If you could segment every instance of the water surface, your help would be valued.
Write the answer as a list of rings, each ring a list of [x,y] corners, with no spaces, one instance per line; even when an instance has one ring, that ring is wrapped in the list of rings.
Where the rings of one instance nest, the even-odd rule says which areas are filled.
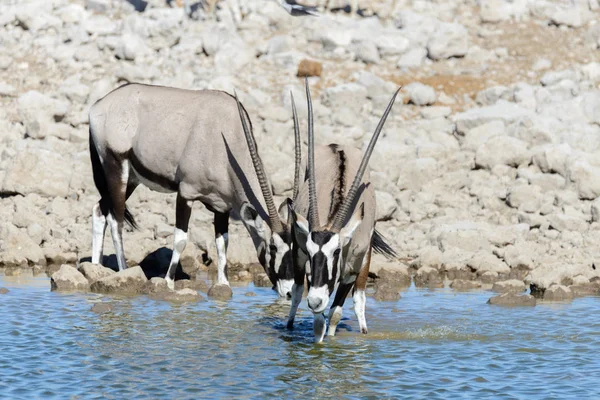
[[[294,331],[286,331],[284,322],[288,304],[278,301],[270,288],[234,288],[234,298],[227,302],[211,301],[180,305],[152,300],[144,296],[124,298],[87,294],[65,294],[50,292],[48,278],[0,277],[0,284],[11,291],[0,297],[0,398],[120,399],[163,398],[337,398],[568,398],[598,398],[600,392],[600,299],[592,297],[577,299],[567,304],[542,304],[532,308],[508,308],[486,305],[490,292],[457,293],[449,290],[408,290],[398,302],[382,303],[367,299],[368,335],[361,335],[348,298],[345,308],[345,317],[335,338],[327,338],[322,346],[312,344],[312,317],[303,302]],[[114,311],[100,315],[91,311],[92,304],[100,301],[111,302]]]

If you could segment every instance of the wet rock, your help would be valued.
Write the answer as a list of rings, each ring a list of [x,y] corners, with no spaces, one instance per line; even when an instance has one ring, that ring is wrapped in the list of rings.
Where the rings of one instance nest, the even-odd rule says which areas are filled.
[[[89,262],[83,262],[79,267],[79,271],[89,280],[90,284],[98,280],[106,277],[115,274],[115,271],[111,269],[98,264],[93,264]]]
[[[196,280],[183,279],[175,281],[175,289],[178,290],[188,288],[205,293],[208,293],[209,288],[205,281],[201,280]]]
[[[322,64],[317,61],[306,59],[300,61],[298,66],[297,77],[311,77],[315,76],[320,77],[322,73]]]
[[[374,296],[375,300],[380,301],[398,301],[401,297],[399,289],[395,286],[388,283],[382,284],[377,286]]]
[[[569,287],[561,285],[553,285],[545,290],[543,297],[544,301],[565,301],[573,299],[573,293]]]
[[[51,289],[60,291],[87,290],[89,286],[89,282],[78,270],[71,266],[65,264],[60,267],[60,269],[51,276]]]
[[[377,271],[377,275],[379,279],[376,282],[376,286],[383,284],[391,285],[397,287],[406,287],[410,286],[411,282],[411,278],[407,268],[404,266],[395,266],[395,268],[386,267],[382,268]]]
[[[192,289],[188,288],[178,290],[174,291],[169,290],[163,291],[152,291],[149,293],[149,297],[156,300],[161,300],[173,302],[191,302],[204,301],[205,299],[196,291]]]
[[[596,283],[588,282],[586,283],[579,283],[569,286],[569,288],[573,294],[573,297],[592,296],[596,296],[600,294],[600,285]]]
[[[246,292],[245,295],[247,297],[252,297],[256,296],[256,293],[249,291],[251,292]]]
[[[469,40],[468,33],[464,26],[457,23],[440,23],[427,43],[428,56],[435,60],[453,57],[461,57],[467,54],[469,46]]]
[[[231,287],[227,285],[221,284],[214,284],[209,290],[207,294],[208,296],[213,298],[217,300],[226,300],[231,298],[233,293]]]
[[[93,292],[106,293],[123,293],[127,294],[142,293],[148,280],[141,267],[136,266],[134,267],[128,268],[94,282],[90,287]]]
[[[413,82],[402,88],[408,95],[409,101],[413,104],[418,106],[431,105],[436,101],[437,97],[434,89],[431,87],[418,82]]]
[[[270,287],[273,285],[272,284],[267,274],[263,272],[260,272],[253,275],[253,282],[256,287]]]
[[[488,300],[488,304],[496,305],[509,306],[536,306],[536,300],[533,296],[529,295],[518,295],[514,293],[505,293],[498,296],[493,297]]]
[[[515,279],[511,279],[513,280],[502,281],[494,283],[492,290],[496,292],[503,293],[518,293],[526,291],[526,286],[524,282]]]
[[[443,287],[443,277],[438,270],[430,267],[422,267],[415,273],[414,280],[415,286],[420,287]]]
[[[5,294],[9,293],[9,290],[8,289],[4,287],[0,287],[0,294]]]
[[[482,285],[482,283],[478,281],[465,280],[461,279],[454,279],[450,284],[450,288],[461,291],[461,290],[465,290],[480,289]]]
[[[158,277],[154,277],[149,280],[146,283],[145,291],[150,295],[163,294],[171,291],[168,286],[167,282],[164,278]]]
[[[96,313],[99,314],[104,314],[108,313],[112,311],[113,307],[110,303],[102,302],[103,303],[98,303],[94,304],[91,308],[91,311]]]
[[[238,271],[237,278],[238,280],[246,282],[247,281],[251,281],[253,280],[253,276],[252,275],[249,271],[244,270],[239,272]]]

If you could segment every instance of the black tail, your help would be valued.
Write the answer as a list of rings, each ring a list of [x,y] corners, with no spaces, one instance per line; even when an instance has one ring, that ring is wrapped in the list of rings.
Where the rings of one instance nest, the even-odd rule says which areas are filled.
[[[109,188],[101,161],[92,137],[91,126],[90,128],[89,141],[90,155],[93,173],[93,177],[95,185],[101,196],[100,203],[101,212],[106,216],[110,211],[114,216],[114,208],[110,197]],[[125,220],[132,228],[137,229],[138,227],[133,216],[126,206],[124,216]]]
[[[376,253],[384,255],[386,258],[391,260],[397,258],[397,254],[391,246],[387,243],[386,243],[385,239],[382,234],[375,230],[371,240],[371,244],[373,248]]]

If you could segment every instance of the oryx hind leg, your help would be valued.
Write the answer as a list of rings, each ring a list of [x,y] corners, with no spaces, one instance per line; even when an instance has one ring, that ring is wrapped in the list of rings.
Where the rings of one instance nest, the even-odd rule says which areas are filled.
[[[111,231],[111,235],[116,254],[119,270],[123,270],[127,268],[124,252],[122,231],[125,219],[125,212],[126,208],[125,203],[127,196],[127,190],[129,178],[129,163],[127,160],[121,161],[117,160],[115,156],[107,156],[105,170],[111,172],[106,174],[106,178],[112,209],[112,211],[107,214],[106,218]]]
[[[353,296],[354,305],[354,309],[360,328],[362,334],[367,334],[368,332],[365,314],[366,296],[365,292],[369,271],[371,259],[372,247],[370,247],[363,259],[362,267],[356,280]]]
[[[347,297],[350,291],[354,287],[355,281],[350,283],[340,283],[335,296],[334,300],[330,309],[329,318],[328,336],[334,336],[336,331],[337,326],[340,321],[342,317],[342,308]]]
[[[91,262],[95,264],[102,264],[104,240],[107,223],[106,215],[108,214],[107,208],[101,205],[102,200],[93,206],[92,213],[92,251]]]
[[[176,225],[174,233],[173,250],[171,259],[165,278],[170,289],[174,290],[174,281],[176,270],[180,260],[181,255],[187,245],[189,220],[191,215],[192,203],[186,200],[178,193],[176,201]]]

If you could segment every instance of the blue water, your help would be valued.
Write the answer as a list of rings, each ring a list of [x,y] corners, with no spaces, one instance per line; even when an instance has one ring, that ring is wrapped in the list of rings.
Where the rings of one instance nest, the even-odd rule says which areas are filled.
[[[260,288],[235,288],[233,300],[226,302],[211,301],[180,305],[152,300],[144,296],[127,298],[105,297],[94,294],[65,294],[50,292],[48,278],[18,278],[0,276],[0,287],[7,287],[11,292],[0,296],[0,398],[120,399],[165,398],[189,399],[206,398],[422,398],[426,399],[469,398],[600,398],[600,298],[579,298],[568,304],[540,304],[533,308],[508,308],[488,305],[489,292],[456,293],[449,290],[408,290],[398,302],[380,303],[368,298],[367,305],[368,335],[360,334],[349,299],[344,307],[347,320],[343,321],[335,338],[327,338],[322,346],[312,344],[312,317],[302,303],[294,332],[283,328],[288,305],[277,300],[272,290]],[[96,314],[90,310],[94,302],[111,302],[114,311],[106,314]]]

